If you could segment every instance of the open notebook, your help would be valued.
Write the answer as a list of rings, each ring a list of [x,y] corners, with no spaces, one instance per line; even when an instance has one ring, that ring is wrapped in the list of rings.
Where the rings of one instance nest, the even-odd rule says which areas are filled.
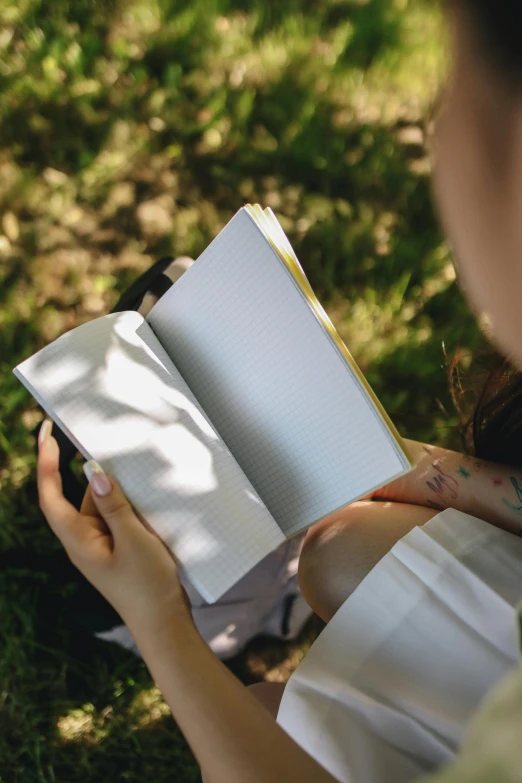
[[[215,601],[267,554],[289,537],[411,468],[399,437],[313,293],[287,239],[272,212],[248,205],[239,211],[195,263],[158,302],[146,319],[135,312],[111,314],[72,330],[15,368],[15,374],[87,459],[94,458],[119,482],[132,503],[172,550],[183,570],[206,600]]]

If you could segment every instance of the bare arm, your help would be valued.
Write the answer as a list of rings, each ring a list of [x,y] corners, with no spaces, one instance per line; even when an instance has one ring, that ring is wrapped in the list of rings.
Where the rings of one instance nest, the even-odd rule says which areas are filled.
[[[501,528],[522,536],[522,471],[506,466],[469,457],[459,453],[414,441],[406,441],[407,448],[417,463],[416,470],[381,489],[372,496],[376,499],[391,500],[428,507],[438,510],[453,508],[485,520]]]
[[[58,445],[46,426],[42,434],[38,466],[38,485],[41,506],[51,527],[63,543],[71,560],[114,606],[130,629],[177,722],[191,746],[195,756],[213,783],[333,783],[334,779],[289,737],[274,721],[268,712],[209,650],[194,626],[179,579],[175,562],[165,546],[139,519],[119,488],[107,477],[96,463],[88,463],[90,489],[79,512],[64,498],[58,466]]]
[[[202,640],[192,624],[181,628],[169,623],[160,639],[136,631],[137,642],[146,663],[203,770],[206,783],[335,783],[335,779],[320,766],[281,729],[269,713],[214,655]]]

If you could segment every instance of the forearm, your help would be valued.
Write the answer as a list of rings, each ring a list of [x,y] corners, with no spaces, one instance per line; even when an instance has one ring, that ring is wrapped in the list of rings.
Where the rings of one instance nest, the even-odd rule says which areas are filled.
[[[427,506],[440,510],[453,508],[488,521],[492,524],[522,536],[522,470],[516,470],[510,467],[465,456],[459,453],[413,441],[406,441],[407,448],[418,465],[411,473],[381,489],[373,496],[379,499],[387,499]]]
[[[161,636],[140,638],[140,632],[136,634],[138,645],[147,665],[171,709],[173,716],[191,747],[205,774],[205,779],[212,783],[321,783],[334,783],[334,779],[296,744],[275,722],[270,715],[249,692],[212,653],[191,624],[181,629],[171,625],[164,629]]]

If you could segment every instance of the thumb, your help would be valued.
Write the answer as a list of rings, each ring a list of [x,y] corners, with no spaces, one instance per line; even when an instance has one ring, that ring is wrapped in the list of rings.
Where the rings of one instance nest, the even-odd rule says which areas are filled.
[[[119,486],[111,480],[95,460],[91,460],[84,464],[83,468],[91,489],[91,498],[99,514],[106,522],[113,536],[118,536],[120,531],[127,533],[142,529],[142,525],[131,505]]]

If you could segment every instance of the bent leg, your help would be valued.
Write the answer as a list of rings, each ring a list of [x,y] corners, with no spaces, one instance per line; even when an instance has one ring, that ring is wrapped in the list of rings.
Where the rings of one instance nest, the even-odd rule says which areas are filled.
[[[326,518],[312,527],[307,533],[299,563],[299,584],[305,600],[322,619],[328,622],[335,613],[377,563],[384,557],[397,542],[415,527],[423,525],[439,512],[426,507],[390,502],[360,501]]]

